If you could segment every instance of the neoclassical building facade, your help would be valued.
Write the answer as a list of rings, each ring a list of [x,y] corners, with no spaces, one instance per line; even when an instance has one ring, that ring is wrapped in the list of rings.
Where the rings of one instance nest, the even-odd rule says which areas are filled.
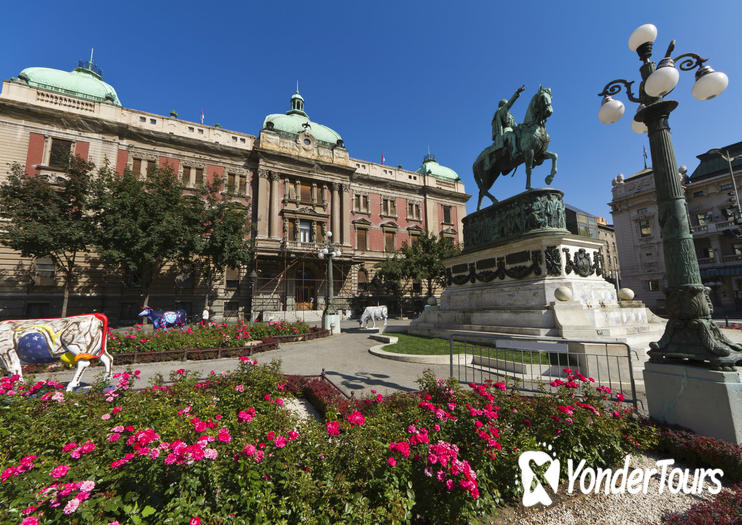
[[[416,172],[353,158],[338,132],[309,119],[298,91],[290,99],[288,112],[268,114],[256,135],[180,120],[174,111],[167,117],[123,107],[114,88],[103,81],[101,71],[91,62],[81,62],[72,72],[49,68],[28,68],[2,84],[0,95],[0,181],[15,162],[24,166],[27,174],[52,177],[63,173],[70,155],[77,155],[100,166],[108,162],[119,174],[128,169],[144,177],[151,166],[170,167],[186,187],[195,187],[219,175],[234,189],[229,197],[241,200],[251,208],[256,254],[254,268],[224,268],[224,278],[208,300],[217,318],[248,317],[251,297],[254,311],[318,311],[323,307],[327,291],[327,262],[318,257],[319,248],[329,238],[339,246],[340,255],[334,258],[334,290],[339,307],[349,308],[358,297],[373,295],[376,264],[424,231],[462,240],[461,222],[469,196],[457,174],[428,155]],[[31,260],[0,246],[0,318],[58,315],[62,296],[62,282],[46,258]],[[136,283],[110,277],[90,253],[82,276],[71,298],[69,313],[100,310],[116,321],[132,320],[142,302]],[[156,285],[150,302],[156,307],[169,308],[179,306],[193,313],[201,310],[207,298],[199,276],[174,267]]]

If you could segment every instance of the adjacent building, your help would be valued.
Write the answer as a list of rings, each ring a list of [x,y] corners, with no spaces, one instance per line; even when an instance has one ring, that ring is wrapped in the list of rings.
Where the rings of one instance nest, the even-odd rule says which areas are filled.
[[[175,111],[166,116],[124,108],[115,89],[103,81],[101,70],[91,62],[82,62],[72,71],[31,67],[3,83],[0,95],[0,181],[15,162],[25,166],[26,173],[37,176],[56,176],[64,172],[69,155],[77,155],[100,166],[107,162],[119,173],[129,170],[144,177],[151,166],[170,167],[186,187],[195,187],[218,176],[225,179],[234,190],[230,196],[250,206],[255,230],[256,262],[253,268],[224,268],[224,279],[208,299],[216,318],[248,317],[251,297],[254,312],[273,310],[320,310],[327,292],[327,262],[317,256],[321,246],[329,238],[339,245],[341,254],[334,258],[334,291],[340,307],[349,308],[359,296],[374,295],[375,264],[425,231],[462,240],[462,220],[468,195],[458,175],[428,154],[417,171],[352,158],[339,132],[309,119],[299,92],[290,97],[288,112],[267,114],[257,135],[179,120]],[[48,259],[28,259],[0,246],[0,318],[57,315],[62,301],[61,280]],[[106,312],[113,320],[134,320],[142,301],[135,280],[113,278],[96,265],[94,253],[86,259],[87,268],[70,301],[70,314],[94,310]],[[156,284],[151,301],[154,307],[181,307],[199,313],[207,299],[198,274],[175,268]]]
[[[689,177],[682,167],[679,174],[685,193],[691,230],[693,234],[702,280],[711,290],[711,298],[718,313],[742,310],[742,215],[737,197],[740,190],[739,176],[742,169],[742,141],[722,148],[730,157],[741,156],[730,164],[717,153],[711,152],[698,155],[699,164]],[[621,286],[632,288],[640,299],[657,312],[664,312],[664,288],[667,284],[653,173],[650,167],[626,178],[620,175],[613,180],[613,198],[611,204],[621,269]]]

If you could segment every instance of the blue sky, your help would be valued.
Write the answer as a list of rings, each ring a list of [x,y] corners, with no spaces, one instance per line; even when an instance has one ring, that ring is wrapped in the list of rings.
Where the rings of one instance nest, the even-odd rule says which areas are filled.
[[[552,150],[559,154],[559,172],[552,186],[565,190],[565,199],[575,206],[610,220],[611,180],[620,172],[627,176],[643,168],[642,148],[648,141],[629,129],[634,106],[620,94],[628,109],[620,122],[609,127],[598,122],[599,92],[608,81],[619,78],[639,81],[639,58],[626,47],[629,34],[641,23],[654,23],[659,31],[654,57],[661,57],[671,39],[677,39],[675,54],[695,52],[711,59],[709,64],[728,75],[731,83],[721,97],[702,103],[692,98],[693,73],[682,71],[678,87],[669,97],[681,103],[670,120],[678,163],[694,170],[699,153],[739,141],[742,118],[742,46],[736,36],[742,16],[742,1],[700,2],[687,0],[640,2],[563,1],[559,2],[434,1],[208,2],[175,2],[14,2],[0,22],[0,76],[6,79],[33,65],[69,69],[95,49],[95,61],[126,107],[162,114],[176,108],[181,119],[198,121],[203,107],[207,123],[256,135],[267,113],[285,112],[298,79],[310,119],[338,130],[353,157],[379,162],[383,152],[387,163],[416,170],[429,146],[439,162],[457,171],[474,197],[468,203],[469,212],[475,210],[477,188],[470,169],[475,157],[490,141],[490,120],[500,98],[508,98],[520,84],[527,90],[513,108],[514,117],[521,122],[529,100],[540,84],[552,89],[554,113],[547,124]],[[524,169],[520,167],[516,176],[497,181],[492,191],[500,199],[524,190]],[[541,185],[549,170],[545,164],[534,171],[534,185]]]

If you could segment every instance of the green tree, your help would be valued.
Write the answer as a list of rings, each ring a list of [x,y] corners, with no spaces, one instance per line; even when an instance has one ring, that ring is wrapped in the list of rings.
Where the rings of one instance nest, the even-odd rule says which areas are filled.
[[[220,176],[215,178],[204,186],[198,194],[199,199],[194,204],[200,227],[195,253],[199,256],[199,266],[206,282],[206,301],[208,305],[208,296],[213,290],[216,279],[221,276],[226,268],[239,268],[247,265],[253,260],[254,248],[249,236],[251,229],[248,209],[241,201],[230,199],[222,190],[225,181]],[[233,187],[226,190],[232,191]]]
[[[76,280],[81,256],[87,251],[92,239],[92,226],[89,207],[91,199],[91,180],[90,173],[94,166],[77,157],[71,160],[65,174],[51,180],[46,176],[26,174],[22,166],[14,164],[7,179],[0,187],[0,215],[8,221],[4,226],[6,233],[0,240],[2,244],[20,252],[25,257],[49,257],[63,277],[64,289],[61,315],[66,317],[70,293]]]
[[[154,168],[149,171],[145,180],[138,178],[128,170],[121,176],[106,165],[99,172],[95,182],[95,193],[96,249],[103,262],[118,269],[124,281],[131,275],[138,279],[144,295],[143,305],[148,304],[153,283],[169,263],[180,267],[193,256],[199,245],[200,224],[197,219],[198,207],[183,193],[184,189],[168,166],[164,169]]]
[[[442,287],[446,285],[446,269],[443,260],[460,254],[460,249],[450,238],[442,236],[438,237],[432,233],[425,233],[412,243],[403,242],[400,252],[403,276],[413,281],[425,281],[428,296],[433,295],[433,289],[436,284]]]

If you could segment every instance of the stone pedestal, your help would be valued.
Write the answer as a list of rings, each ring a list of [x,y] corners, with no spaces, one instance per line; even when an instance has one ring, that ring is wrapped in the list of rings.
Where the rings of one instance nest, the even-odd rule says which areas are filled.
[[[737,367],[736,371],[716,371],[694,366],[669,364],[659,364],[647,362],[644,371],[644,379],[650,416],[661,422],[679,425],[700,434],[717,438],[742,445],[742,368]]]
[[[561,190],[539,189],[526,192],[464,217],[465,249],[461,255],[445,261],[449,276],[449,285],[442,295],[438,305],[426,308],[420,317],[410,324],[409,332],[417,335],[446,336],[452,330],[505,333],[518,335],[563,337],[569,339],[621,341],[632,346],[634,366],[640,371],[650,342],[659,340],[664,330],[664,320],[657,318],[639,301],[619,301],[614,286],[605,280],[601,239],[572,235],[566,228]]]

